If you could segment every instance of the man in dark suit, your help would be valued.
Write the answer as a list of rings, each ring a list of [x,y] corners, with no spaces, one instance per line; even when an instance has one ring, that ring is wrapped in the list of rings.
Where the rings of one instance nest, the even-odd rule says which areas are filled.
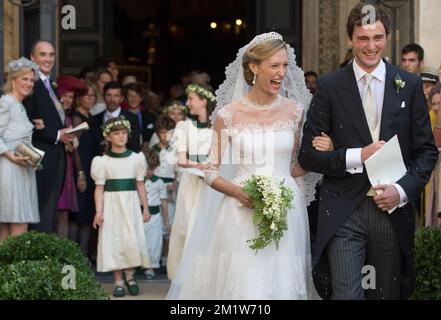
[[[116,82],[109,82],[104,87],[103,93],[106,106],[106,110],[94,116],[92,121],[95,121],[97,130],[96,135],[102,143],[106,143],[102,134],[102,127],[109,119],[123,116],[130,122],[131,128],[131,133],[128,141],[127,148],[135,152],[140,152],[140,132],[138,118],[133,114],[121,108],[121,104],[124,98],[123,93],[123,89],[120,83]]]
[[[39,40],[32,46],[31,53],[31,58],[40,68],[40,79],[35,83],[33,95],[26,98],[23,102],[30,119],[42,119],[45,126],[43,130],[35,130],[33,136],[33,145],[45,152],[45,154],[42,162],[43,170],[37,171],[37,185],[40,216],[40,223],[30,227],[42,232],[55,232],[57,213],[57,206],[64,182],[65,172],[65,159],[64,144],[70,143],[73,137],[66,134],[64,109],[57,96],[54,84],[49,78],[55,61],[55,53],[53,45],[49,42],[43,40]]]
[[[367,6],[360,3],[351,12],[348,19],[347,30],[355,55],[353,63],[319,79],[317,89],[308,112],[299,160],[303,169],[324,174],[320,195],[318,229],[313,259],[315,286],[323,298],[342,299],[408,299],[414,290],[413,262],[415,217],[415,207],[412,200],[417,198],[429,179],[438,156],[431,130],[427,105],[424,96],[421,78],[397,68],[382,60],[390,25],[389,18],[383,9],[376,6]],[[371,186],[363,163],[396,134],[398,137],[404,162],[408,170],[406,175],[394,184],[389,185]],[[331,136],[336,150],[330,152],[317,152],[312,145],[313,138],[323,132]],[[397,206],[390,215],[387,211]]]

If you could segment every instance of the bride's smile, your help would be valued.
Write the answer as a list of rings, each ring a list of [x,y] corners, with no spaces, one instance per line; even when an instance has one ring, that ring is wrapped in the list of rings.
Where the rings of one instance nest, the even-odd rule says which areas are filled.
[[[255,84],[249,95],[254,98],[253,101],[259,104],[269,104],[280,91],[288,66],[288,54],[286,49],[281,49],[271,57],[261,62],[259,65],[251,64],[250,67],[256,76]]]

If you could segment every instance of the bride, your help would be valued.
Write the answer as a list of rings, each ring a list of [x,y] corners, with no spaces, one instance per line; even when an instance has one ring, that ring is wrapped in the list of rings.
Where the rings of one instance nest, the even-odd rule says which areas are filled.
[[[315,291],[312,280],[307,206],[314,197],[315,183],[320,179],[319,175],[304,172],[297,163],[304,117],[311,98],[310,94],[305,85],[303,73],[296,65],[294,50],[286,44],[279,33],[271,32],[255,37],[252,42],[240,49],[236,59],[226,70],[227,78],[216,93],[218,106],[211,119],[213,124],[213,143],[205,173],[205,181],[211,188],[206,187],[199,205],[198,216],[184,251],[182,260],[168,294],[167,299],[254,299],[312,299]],[[268,175],[281,179],[294,193],[293,206],[288,213],[288,228],[280,242],[279,249],[271,245],[257,252],[249,248],[248,240],[255,238],[259,234],[252,220],[253,210],[249,196],[241,191],[241,183],[254,175]],[[332,148],[329,138],[316,138],[315,145]]]

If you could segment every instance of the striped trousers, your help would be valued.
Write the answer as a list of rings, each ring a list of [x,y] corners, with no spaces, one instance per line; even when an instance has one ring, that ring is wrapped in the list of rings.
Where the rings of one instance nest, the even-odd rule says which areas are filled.
[[[330,266],[332,285],[332,292],[331,299],[340,300],[367,300],[400,299],[400,294],[402,271],[404,260],[387,212],[381,211],[374,202],[372,197],[366,197],[359,206],[340,228],[328,245],[326,252]]]

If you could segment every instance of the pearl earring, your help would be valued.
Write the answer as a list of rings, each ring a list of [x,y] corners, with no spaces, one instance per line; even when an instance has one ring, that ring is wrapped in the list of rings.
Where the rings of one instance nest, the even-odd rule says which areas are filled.
[[[252,80],[252,85],[255,85],[256,80],[257,76],[257,74],[254,74],[253,81]]]

